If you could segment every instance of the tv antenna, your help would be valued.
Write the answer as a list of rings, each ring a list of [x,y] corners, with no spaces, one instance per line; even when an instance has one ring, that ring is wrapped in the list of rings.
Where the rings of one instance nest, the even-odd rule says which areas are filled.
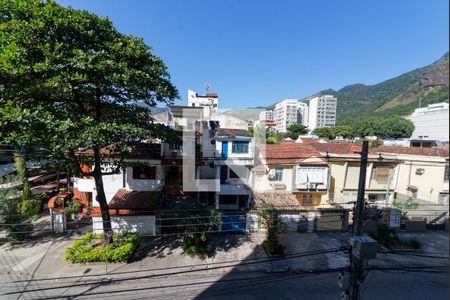
[[[210,84],[207,82],[205,82],[204,87],[206,92],[208,92],[210,87]]]

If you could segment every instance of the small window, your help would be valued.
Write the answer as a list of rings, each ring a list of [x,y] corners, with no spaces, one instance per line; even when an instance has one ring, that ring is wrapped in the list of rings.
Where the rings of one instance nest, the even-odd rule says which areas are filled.
[[[169,146],[170,150],[181,150],[181,144],[175,143],[177,144],[170,144]]]
[[[133,179],[140,180],[155,180],[156,178],[156,166],[136,166],[134,167],[133,168]]]
[[[313,195],[311,194],[303,194],[302,199],[302,205],[312,205],[313,203]]]
[[[449,181],[449,165],[447,165],[449,164],[445,165],[444,174],[444,181],[447,182]]]
[[[282,167],[276,167],[275,170],[275,181],[283,181],[284,168]]]
[[[249,151],[249,143],[247,142],[233,142],[232,145],[232,153],[242,154],[243,153],[248,153]]]

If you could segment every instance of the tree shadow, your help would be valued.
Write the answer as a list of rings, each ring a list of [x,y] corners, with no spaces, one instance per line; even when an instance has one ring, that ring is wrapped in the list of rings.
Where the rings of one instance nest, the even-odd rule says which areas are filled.
[[[130,262],[134,262],[142,260],[148,257],[156,257],[161,258],[165,257],[170,254],[172,250],[182,246],[182,241],[179,237],[173,236],[156,236],[154,237],[141,237],[139,246],[133,258]]]

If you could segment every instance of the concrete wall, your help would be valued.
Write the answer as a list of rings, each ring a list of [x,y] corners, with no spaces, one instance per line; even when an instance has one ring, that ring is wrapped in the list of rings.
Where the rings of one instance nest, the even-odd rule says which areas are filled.
[[[119,189],[124,188],[128,190],[139,191],[155,191],[160,190],[162,186],[163,174],[162,167],[158,165],[156,167],[156,180],[137,180],[133,179],[133,174],[132,167],[127,167],[125,177],[125,184],[124,186],[123,170],[120,171],[120,173],[111,175],[106,175],[102,177],[105,191],[106,199],[109,203]],[[94,185],[93,192],[93,206],[100,206],[96,200],[96,191]],[[152,165],[161,164],[159,160],[157,161],[146,161],[147,165]]]
[[[416,111],[411,115],[410,120],[414,123],[415,129],[412,135],[411,139],[426,139],[444,141],[449,141],[449,108],[448,103],[437,103],[427,106],[429,107],[416,109]]]
[[[155,235],[156,231],[156,221],[155,216],[112,216],[111,219],[112,228],[114,232],[136,232],[142,235]],[[93,231],[97,233],[103,232],[103,226],[101,217],[93,217]]]
[[[449,185],[448,181],[444,181],[445,162],[445,158],[435,157],[429,157],[415,158],[411,156],[403,156],[399,159],[405,159],[404,163],[400,166],[398,183],[395,191],[401,194],[411,196],[413,195],[411,187],[417,187],[417,198],[439,204],[439,193],[446,190],[448,192]]]

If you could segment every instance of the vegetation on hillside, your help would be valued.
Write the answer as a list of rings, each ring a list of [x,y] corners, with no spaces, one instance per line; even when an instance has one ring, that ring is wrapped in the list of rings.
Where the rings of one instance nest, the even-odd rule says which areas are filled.
[[[396,103],[386,109],[381,111],[377,113],[382,116],[401,115],[409,115],[413,113],[415,109],[421,107],[425,107],[430,104],[441,102],[448,102],[449,95],[449,91],[447,86],[435,86],[433,87],[423,88],[417,91],[420,95],[420,99],[416,99],[415,101],[408,103],[404,104],[400,103]]]
[[[391,116],[387,117],[377,116],[370,117],[364,117],[348,118],[340,122],[339,125],[345,125],[351,127],[351,137],[357,137],[376,136],[380,138],[406,138],[410,137],[414,129],[414,125],[411,121],[399,116]]]
[[[366,85],[361,83],[348,85],[337,91],[332,89],[326,89],[300,100],[307,103],[311,98],[322,95],[332,95],[336,96],[338,100],[337,111],[337,117],[339,121],[349,117],[360,116],[371,116],[375,115],[384,116],[390,116],[394,115],[405,116],[411,114],[415,108],[419,107],[419,100],[422,107],[434,103],[448,101],[448,52],[441,58],[432,64],[411,71],[385,81],[372,85]],[[239,112],[235,112],[235,117],[240,117]],[[274,105],[270,105],[266,109],[273,109]]]

